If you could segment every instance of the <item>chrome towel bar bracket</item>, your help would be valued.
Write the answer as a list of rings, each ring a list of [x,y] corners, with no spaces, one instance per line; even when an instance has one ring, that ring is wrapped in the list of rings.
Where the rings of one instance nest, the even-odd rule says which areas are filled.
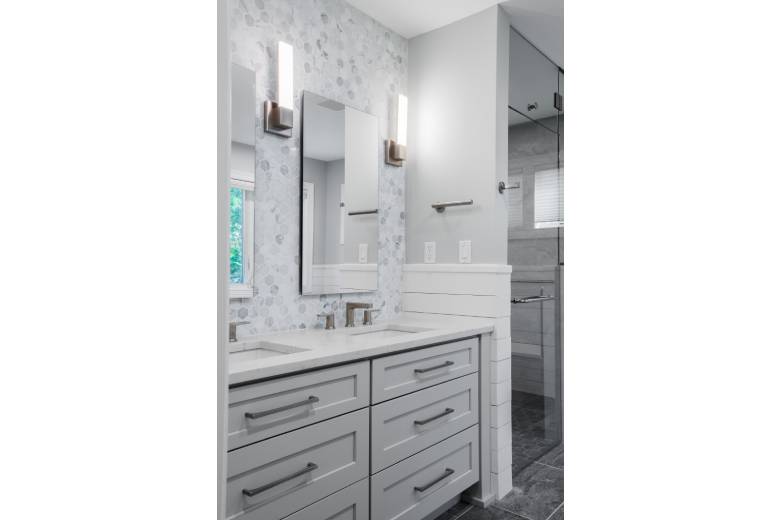
[[[474,200],[470,199],[468,200],[456,201],[440,202],[436,202],[430,206],[440,213],[444,212],[447,207],[456,206],[472,205]]]
[[[518,189],[521,188],[520,184],[510,185],[506,185],[505,181],[500,181],[498,185],[498,189],[499,193],[504,194],[502,193],[506,190]]]

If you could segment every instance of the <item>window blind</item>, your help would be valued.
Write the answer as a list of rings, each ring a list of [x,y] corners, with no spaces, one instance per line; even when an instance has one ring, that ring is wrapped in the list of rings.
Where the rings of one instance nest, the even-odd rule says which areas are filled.
[[[563,227],[563,190],[564,174],[563,167],[559,169],[545,170],[535,172],[534,201],[534,228],[544,228]]]

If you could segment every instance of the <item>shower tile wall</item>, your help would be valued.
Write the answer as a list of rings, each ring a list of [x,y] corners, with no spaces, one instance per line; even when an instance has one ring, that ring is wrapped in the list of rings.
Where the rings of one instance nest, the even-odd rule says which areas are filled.
[[[556,168],[558,163],[558,140],[555,133],[530,121],[524,124],[513,125],[509,129],[509,184],[520,184],[523,188],[509,193],[508,200],[520,208],[521,215],[511,219],[509,230],[509,260],[513,267],[556,265],[558,261],[558,229],[534,229],[534,172]],[[559,125],[555,118],[543,119],[539,122],[549,128],[559,128],[559,132],[563,133],[563,120],[561,116]],[[561,162],[563,159],[563,150],[561,146]]]
[[[391,318],[400,312],[400,290],[405,251],[404,201],[405,169],[386,166],[381,151],[395,94],[407,92],[407,41],[341,0],[231,0],[231,61],[257,71],[255,231],[255,295],[252,299],[230,300],[230,320],[251,320],[251,325],[240,328],[240,335],[298,328],[321,327],[317,314],[324,311],[336,311],[337,326],[343,326],[345,301],[367,301],[382,309],[384,317]],[[377,152],[380,156],[378,292],[359,295],[299,296],[299,162],[301,93],[304,89],[377,115],[381,135],[377,137]],[[266,99],[275,99],[276,42],[280,40],[291,43],[295,50],[295,125],[292,138],[285,139],[262,131],[261,106]]]

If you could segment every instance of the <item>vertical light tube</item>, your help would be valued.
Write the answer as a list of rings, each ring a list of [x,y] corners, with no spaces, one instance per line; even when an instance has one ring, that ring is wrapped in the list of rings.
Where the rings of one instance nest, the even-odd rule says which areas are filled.
[[[277,79],[278,83],[277,88],[278,106],[292,110],[294,102],[293,87],[293,47],[286,42],[278,41],[278,66]]]
[[[398,94],[397,119],[397,130],[396,143],[402,146],[406,146],[407,142],[407,117],[408,101],[406,96],[402,94]]]

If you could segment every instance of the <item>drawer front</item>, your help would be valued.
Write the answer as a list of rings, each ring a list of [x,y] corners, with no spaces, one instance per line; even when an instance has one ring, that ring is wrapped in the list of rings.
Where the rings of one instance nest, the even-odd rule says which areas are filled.
[[[369,404],[369,361],[315,371],[295,376],[234,388],[229,392],[228,451],[243,446],[364,407]]]
[[[435,445],[371,477],[371,520],[419,520],[428,515],[478,481],[479,465],[478,425],[466,430]]]
[[[369,520],[369,479],[364,479],[299,511],[284,519],[286,520]]]
[[[369,409],[364,409],[241,448],[228,453],[228,475],[226,505],[228,518],[240,518],[244,520],[276,520],[281,519],[367,476],[369,467]]]
[[[474,373],[469,375],[373,406],[371,412],[371,432],[372,473],[375,473],[456,433],[478,422],[478,374]]]
[[[372,361],[372,403],[377,403],[403,395],[477,371],[479,367],[477,337],[395,355],[379,358]]]

